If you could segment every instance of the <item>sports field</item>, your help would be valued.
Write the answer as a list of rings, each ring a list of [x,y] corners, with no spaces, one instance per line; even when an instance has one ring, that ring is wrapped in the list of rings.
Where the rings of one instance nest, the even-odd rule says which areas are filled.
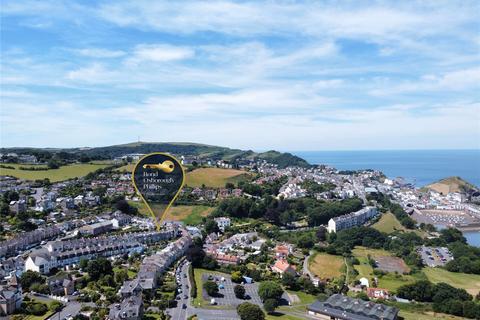
[[[6,175],[15,177],[20,179],[31,180],[41,180],[47,178],[52,182],[56,182],[84,176],[91,172],[93,172],[98,169],[110,166],[110,164],[102,163],[104,164],[94,164],[87,163],[83,164],[73,164],[61,167],[57,169],[53,169],[37,171],[25,170],[19,170],[18,168],[22,166],[25,167],[46,167],[43,165],[19,164],[4,164],[4,165],[13,167],[16,169],[10,169],[0,168],[0,175]]]
[[[342,257],[328,254],[324,253],[316,253],[310,257],[308,262],[309,270],[314,274],[321,279],[331,279],[339,277],[343,274],[342,269],[344,262]]]

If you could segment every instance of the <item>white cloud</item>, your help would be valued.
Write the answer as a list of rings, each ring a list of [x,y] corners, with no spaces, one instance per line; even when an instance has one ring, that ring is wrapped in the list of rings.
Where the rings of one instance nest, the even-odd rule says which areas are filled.
[[[180,47],[164,44],[155,44],[149,45],[143,44],[137,46],[133,52],[133,56],[127,60],[127,63],[153,62],[165,62],[183,60],[191,58],[196,54],[193,49],[185,47]]]
[[[472,68],[456,70],[445,73],[441,75],[436,75],[430,74],[422,76],[419,80],[406,82],[398,84],[385,83],[385,86],[371,90],[369,93],[374,96],[381,96],[406,93],[432,92],[461,91],[475,89],[480,89],[480,67],[472,67]]]
[[[111,50],[100,48],[85,48],[83,49],[75,50],[78,54],[89,57],[96,58],[115,58],[123,56],[127,53],[121,50]]]

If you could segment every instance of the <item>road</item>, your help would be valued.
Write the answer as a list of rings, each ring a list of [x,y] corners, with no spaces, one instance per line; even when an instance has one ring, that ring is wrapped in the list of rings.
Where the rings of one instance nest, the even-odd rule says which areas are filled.
[[[308,255],[305,258],[303,262],[303,274],[305,274],[309,276],[312,281],[315,277],[315,275],[313,275],[310,271],[308,267],[308,261],[313,252],[314,251],[310,251]]]
[[[177,294],[180,298],[177,302],[177,306],[174,308],[170,308],[166,310],[171,316],[171,320],[185,320],[189,315],[194,314],[191,311],[192,307],[190,307],[191,303],[190,290],[190,283],[188,274],[188,270],[190,263],[184,259],[179,265],[175,273],[175,276],[177,280],[178,288],[182,290],[182,292]],[[182,308],[184,304],[187,308]]]

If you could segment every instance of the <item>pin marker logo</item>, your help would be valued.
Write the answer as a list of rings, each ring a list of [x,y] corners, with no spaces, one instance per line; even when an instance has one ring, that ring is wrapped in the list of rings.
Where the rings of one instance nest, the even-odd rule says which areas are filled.
[[[178,196],[184,184],[185,174],[180,162],[171,155],[164,153],[153,153],[145,156],[140,159],[135,166],[132,173],[132,181],[135,189],[144,202],[155,221],[158,230],[159,229],[170,207]]]

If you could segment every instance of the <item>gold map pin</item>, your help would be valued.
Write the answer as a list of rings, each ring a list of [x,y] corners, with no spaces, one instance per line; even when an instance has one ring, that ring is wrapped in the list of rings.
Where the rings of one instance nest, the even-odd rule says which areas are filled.
[[[163,222],[168,210],[178,196],[184,184],[185,173],[180,162],[171,155],[164,153],[154,153],[143,156],[136,164],[132,173],[132,181],[135,189],[144,202],[155,221],[158,230]]]

